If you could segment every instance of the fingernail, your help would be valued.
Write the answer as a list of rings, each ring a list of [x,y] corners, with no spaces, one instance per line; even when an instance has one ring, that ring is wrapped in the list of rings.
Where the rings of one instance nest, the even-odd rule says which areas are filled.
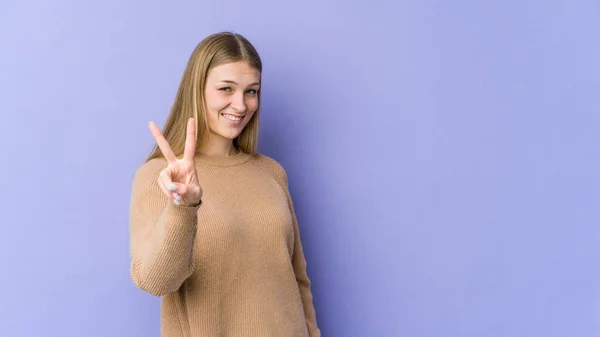
[[[168,185],[168,189],[172,191],[176,191],[177,190],[177,186],[174,184],[172,183]]]
[[[173,197],[177,200],[180,200],[181,198],[181,196],[177,193],[173,193]]]

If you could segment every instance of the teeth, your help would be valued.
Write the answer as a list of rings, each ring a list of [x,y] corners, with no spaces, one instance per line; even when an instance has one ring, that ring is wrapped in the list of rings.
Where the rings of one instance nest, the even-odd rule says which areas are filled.
[[[221,114],[226,118],[234,121],[238,121],[242,119],[242,117],[240,116],[236,116],[225,114]]]

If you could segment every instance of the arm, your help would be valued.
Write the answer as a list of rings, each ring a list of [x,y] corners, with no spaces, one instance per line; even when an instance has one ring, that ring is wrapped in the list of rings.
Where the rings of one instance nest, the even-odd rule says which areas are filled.
[[[299,230],[298,223],[293,204],[289,190],[288,185],[287,175],[284,169],[280,167],[278,174],[280,182],[286,193],[293,222],[294,238],[294,248],[292,262],[296,276],[303,304],[306,320],[306,322],[310,337],[320,337],[321,333],[317,325],[316,318],[316,314],[313,303],[313,298],[311,290],[311,282],[308,276],[306,268],[307,265],[303,251]]]
[[[313,298],[311,290],[311,282],[307,274],[306,267],[306,261],[303,252],[297,220],[293,210],[290,198],[290,207],[294,224],[294,235],[295,237],[294,250],[292,262],[295,271],[296,277],[301,295],[304,308],[307,326],[310,337],[320,337],[321,335],[320,331],[318,328],[316,320],[316,315],[313,303]]]
[[[133,180],[130,210],[130,236],[131,274],[134,284],[139,288],[158,297],[178,289],[193,271],[192,254],[196,228],[198,207],[187,207],[177,206],[164,195],[157,183],[157,178],[163,166],[156,160],[145,164],[137,171]]]

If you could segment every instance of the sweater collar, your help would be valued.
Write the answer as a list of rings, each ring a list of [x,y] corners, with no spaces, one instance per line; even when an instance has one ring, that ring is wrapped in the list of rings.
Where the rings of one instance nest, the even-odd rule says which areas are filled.
[[[197,154],[196,156],[196,160],[199,165],[203,165],[204,164],[212,166],[228,167],[241,165],[247,162],[251,158],[250,154],[241,151],[236,154],[228,156]]]

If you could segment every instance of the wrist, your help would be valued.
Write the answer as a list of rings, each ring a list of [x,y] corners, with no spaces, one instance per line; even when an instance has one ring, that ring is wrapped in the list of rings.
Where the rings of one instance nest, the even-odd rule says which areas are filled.
[[[190,208],[198,207],[200,206],[202,202],[201,199],[195,202],[189,202],[185,200],[183,198],[179,200],[176,199],[174,200],[173,201],[176,206]]]

